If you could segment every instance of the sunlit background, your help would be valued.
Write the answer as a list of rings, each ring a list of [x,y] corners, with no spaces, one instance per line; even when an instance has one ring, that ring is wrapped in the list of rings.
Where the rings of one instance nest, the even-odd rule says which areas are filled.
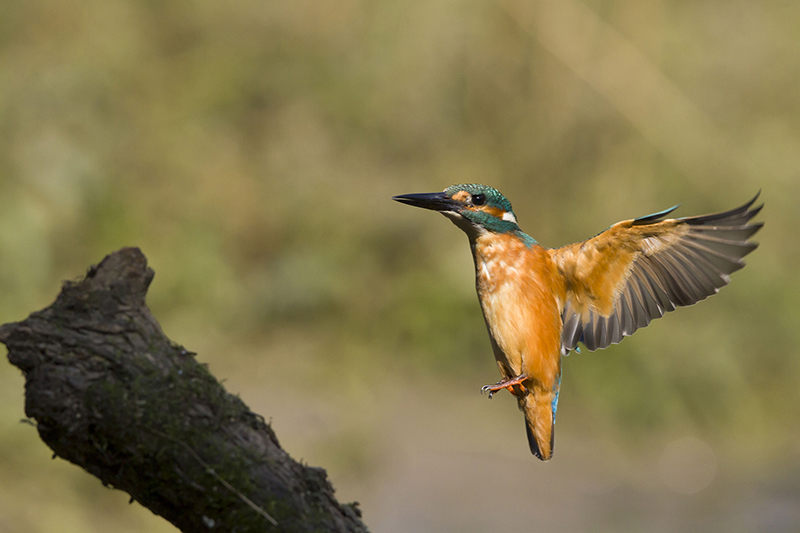
[[[292,457],[327,469],[341,501],[360,501],[365,523],[376,532],[593,531],[791,532],[800,530],[800,237],[800,3],[783,1],[497,0],[172,2],[7,0],[0,12],[0,322],[17,321],[52,302],[64,279],[75,279],[113,250],[129,245],[142,247],[156,273],[147,301],[169,337],[195,351],[227,388],[268,419]],[[545,464],[531,456],[514,399],[505,392],[488,401],[478,388],[499,379],[474,291],[472,263],[465,236],[441,216],[391,202],[393,194],[438,191],[459,181],[494,184],[511,199],[522,228],[548,247],[589,238],[618,220],[644,215],[682,202],[681,216],[731,209],[763,190],[761,246],[719,296],[669,315],[606,351],[571,355],[565,362],[554,460]],[[24,418],[24,378],[6,363],[0,369],[0,532],[169,532],[175,528],[71,464],[55,459]]]

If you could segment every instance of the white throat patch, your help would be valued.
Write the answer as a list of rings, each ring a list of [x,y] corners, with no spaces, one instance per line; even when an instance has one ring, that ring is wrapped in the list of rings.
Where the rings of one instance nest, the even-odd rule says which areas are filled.
[[[478,235],[484,234],[486,233],[486,229],[473,223],[468,219],[464,217],[460,214],[454,211],[443,211],[440,213],[452,221],[455,225],[464,231],[473,241]]]

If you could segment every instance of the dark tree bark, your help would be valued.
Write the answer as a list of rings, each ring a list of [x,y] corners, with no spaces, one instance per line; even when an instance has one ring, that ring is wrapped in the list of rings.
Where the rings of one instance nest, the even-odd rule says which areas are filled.
[[[106,484],[127,492],[137,501],[185,532],[323,531],[367,532],[355,504],[338,504],[324,470],[305,466],[293,460],[280,446],[272,428],[237,397],[226,392],[205,366],[197,363],[192,353],[167,338],[145,304],[145,294],[154,274],[139,248],[125,248],[108,256],[79,282],[67,282],[52,306],[30,315],[25,321],[0,326],[0,339],[8,348],[8,359],[26,374],[26,415],[35,420],[41,439],[60,457],[80,466]]]

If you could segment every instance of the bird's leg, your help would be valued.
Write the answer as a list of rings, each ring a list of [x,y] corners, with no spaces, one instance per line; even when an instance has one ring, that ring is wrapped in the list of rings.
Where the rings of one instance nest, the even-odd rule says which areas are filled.
[[[493,385],[486,385],[481,388],[481,393],[488,393],[490,400],[494,393],[505,388],[514,395],[514,386],[518,386],[525,390],[523,382],[529,378],[526,374],[522,374],[515,377],[508,377],[504,378],[495,384]]]

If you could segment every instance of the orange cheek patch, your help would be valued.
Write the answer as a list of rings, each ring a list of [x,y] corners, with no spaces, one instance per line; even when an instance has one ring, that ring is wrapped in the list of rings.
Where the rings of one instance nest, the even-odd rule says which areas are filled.
[[[452,196],[452,199],[460,202],[465,203],[469,200],[470,196],[468,192],[464,191],[460,191],[458,192]]]
[[[502,219],[506,212],[500,208],[487,206],[483,206],[479,208],[479,209],[497,218]]]
[[[468,205],[464,208],[474,211],[479,211],[484,212],[493,216],[499,219],[503,219],[503,217],[506,213],[506,211],[500,208],[489,206],[476,206]],[[452,198],[457,200],[457,195]]]

